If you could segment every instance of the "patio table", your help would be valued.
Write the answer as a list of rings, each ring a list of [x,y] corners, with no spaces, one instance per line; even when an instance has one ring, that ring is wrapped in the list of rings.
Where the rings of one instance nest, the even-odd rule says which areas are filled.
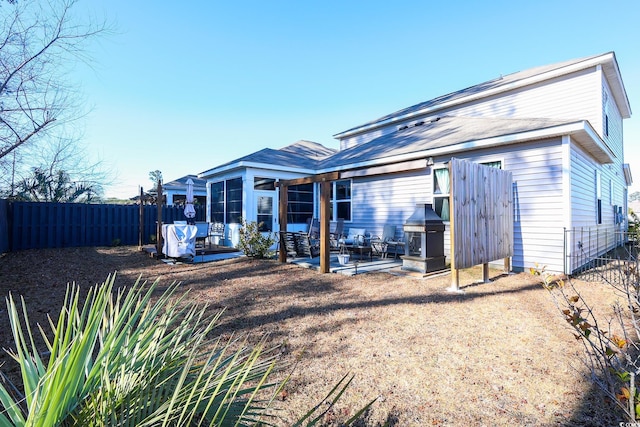
[[[344,247],[352,254],[357,253],[359,254],[359,259],[362,260],[362,259],[365,255],[369,255],[370,261],[373,261],[373,256],[372,247],[369,245],[346,245],[345,243]]]

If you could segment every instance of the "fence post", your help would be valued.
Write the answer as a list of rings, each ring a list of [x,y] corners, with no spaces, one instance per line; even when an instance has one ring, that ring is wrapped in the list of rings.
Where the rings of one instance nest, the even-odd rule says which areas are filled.
[[[143,197],[144,193],[142,187],[140,187],[139,210],[139,234],[138,238],[139,246],[139,250],[142,250],[144,242],[144,220]]]
[[[157,187],[157,215],[156,238],[156,253],[158,257],[161,257],[162,251],[162,206],[162,184],[160,180],[158,180]]]

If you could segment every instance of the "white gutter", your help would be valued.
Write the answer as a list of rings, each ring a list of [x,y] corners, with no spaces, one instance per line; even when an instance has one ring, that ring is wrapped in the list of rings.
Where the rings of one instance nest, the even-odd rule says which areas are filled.
[[[495,88],[486,90],[449,101],[441,103],[399,116],[395,116],[385,120],[333,135],[334,139],[342,139],[360,133],[391,124],[396,122],[403,121],[419,116],[428,114],[460,104],[487,97],[547,80],[599,65],[605,62],[602,58],[607,57],[610,62],[614,56],[610,53],[570,65],[522,79],[514,82],[505,84]]]
[[[453,145],[408,153],[355,163],[317,170],[316,174],[341,171],[390,163],[395,163],[424,157],[454,154],[461,152],[486,148],[495,147],[495,146],[542,139],[583,132],[600,146],[601,150],[606,153],[611,163],[615,157],[614,153],[603,142],[587,121],[580,121],[574,123],[512,134],[484,139],[469,141]]]

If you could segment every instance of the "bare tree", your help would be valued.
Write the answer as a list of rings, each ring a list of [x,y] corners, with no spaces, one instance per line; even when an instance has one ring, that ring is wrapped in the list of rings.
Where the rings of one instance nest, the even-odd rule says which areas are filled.
[[[103,162],[99,160],[93,160],[79,145],[80,137],[49,139],[38,144],[37,148],[27,146],[25,150],[15,150],[26,153],[24,157],[29,158],[13,166],[13,175],[0,176],[0,188],[4,186],[5,190],[0,190],[0,196],[24,200],[39,201],[64,201],[91,202],[100,199],[104,192],[104,186],[112,184],[114,175],[111,169]],[[58,188],[57,192],[51,189]]]
[[[71,11],[77,0],[53,0],[47,1],[21,0],[9,1],[1,5],[0,28],[0,160],[4,160],[5,166],[14,161],[6,161],[8,156],[27,143],[34,144],[53,135],[55,129],[62,129],[64,124],[78,118],[79,107],[75,96],[75,89],[65,76],[78,61],[89,61],[84,49],[87,41],[106,31],[108,27],[103,23],[76,24]]]

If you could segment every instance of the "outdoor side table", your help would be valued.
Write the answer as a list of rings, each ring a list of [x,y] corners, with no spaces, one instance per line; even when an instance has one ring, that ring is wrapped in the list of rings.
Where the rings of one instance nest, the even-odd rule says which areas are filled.
[[[345,245],[346,249],[351,253],[358,253],[360,261],[363,257],[364,256],[368,254],[371,262],[373,259],[372,248],[371,246],[361,245]]]

